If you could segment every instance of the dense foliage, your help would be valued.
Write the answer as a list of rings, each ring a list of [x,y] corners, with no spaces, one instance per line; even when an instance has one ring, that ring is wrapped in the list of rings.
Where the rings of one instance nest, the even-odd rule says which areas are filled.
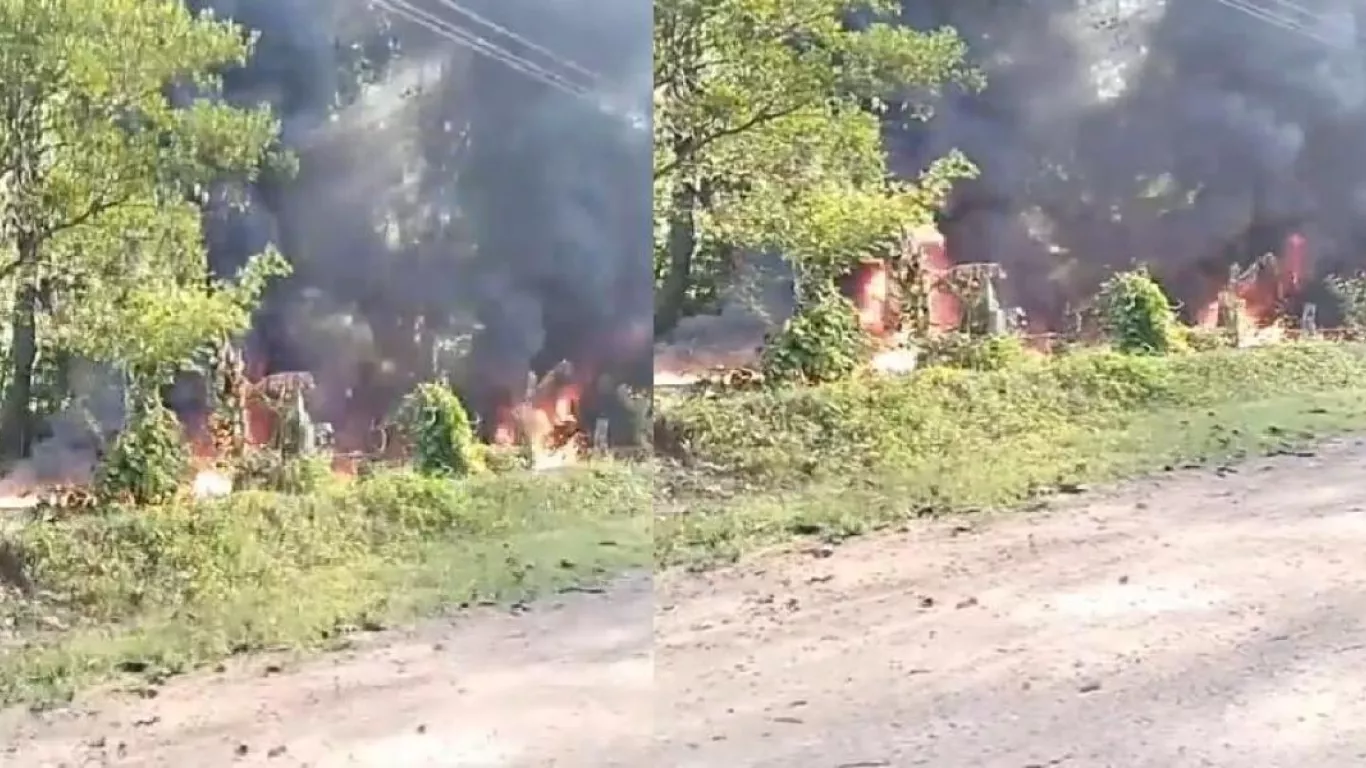
[[[153,398],[140,398],[132,404],[131,418],[117,436],[98,469],[96,491],[102,502],[144,505],[171,502],[185,481],[189,465],[189,453],[185,445],[179,422],[167,408]]]
[[[448,477],[460,477],[482,468],[480,453],[465,406],[449,388],[440,383],[423,383],[405,398],[400,411],[400,419],[413,450],[415,466],[423,474]]]
[[[780,331],[770,336],[763,351],[761,362],[765,380],[773,383],[798,382],[811,384],[832,382],[848,377],[864,361],[862,355],[870,341],[861,327],[852,303],[838,295],[829,295],[803,312],[797,314],[786,322]]]
[[[235,284],[210,280],[200,207],[207,186],[221,180],[249,181],[268,167],[288,168],[288,158],[276,151],[278,126],[269,109],[235,107],[218,98],[221,71],[245,63],[252,50],[247,36],[234,24],[196,15],[176,0],[65,0],[61,2],[0,1],[0,293],[3,297],[4,402],[0,430],[9,459],[24,455],[34,439],[38,416],[65,409],[72,396],[61,375],[65,362],[78,357],[110,365],[138,387],[156,387],[190,364],[208,340],[241,331],[268,278],[286,270],[281,258],[268,252],[250,260]]]
[[[963,64],[963,44],[950,29],[924,33],[890,23],[898,4],[889,0],[660,0],[655,7],[655,254],[657,330],[668,331],[680,317],[711,302],[737,254],[756,251],[780,252],[797,269],[799,298],[804,308],[816,310],[836,277],[859,258],[878,252],[904,228],[928,222],[932,203],[946,191],[948,181],[971,170],[957,154],[933,164],[914,184],[889,180],[880,123],[891,109],[912,119],[926,118],[933,96],[949,86],[977,84],[976,74]]]
[[[1331,276],[1327,282],[1329,291],[1338,304],[1344,326],[1355,333],[1359,334],[1366,330],[1366,272],[1360,272],[1351,275]]]
[[[1116,273],[1102,285],[1098,302],[1102,325],[1117,350],[1133,354],[1163,354],[1179,350],[1184,344],[1184,333],[1168,298],[1156,281],[1144,270]]]

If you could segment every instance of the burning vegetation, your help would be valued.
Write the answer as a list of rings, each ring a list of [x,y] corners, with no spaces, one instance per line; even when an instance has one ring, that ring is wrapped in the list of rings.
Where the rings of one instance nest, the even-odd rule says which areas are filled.
[[[503,448],[522,447],[530,456],[534,467],[552,467],[572,463],[585,453],[589,443],[589,436],[583,429],[581,401],[587,382],[575,373],[573,365],[563,361],[538,381],[534,375],[529,375],[526,390],[514,399],[511,392],[496,409],[491,431],[493,445]],[[599,433],[598,443],[606,439]]]
[[[842,294],[851,303],[858,326],[871,342],[874,353],[868,367],[881,373],[904,373],[914,368],[917,350],[937,339],[1015,336],[1034,349],[1047,352],[1061,344],[1100,341],[1104,331],[1096,296],[1102,285],[1070,298],[1063,311],[1050,315],[1033,313],[1020,306],[1007,306],[1002,296],[1018,295],[1007,272],[999,263],[956,263],[935,227],[925,227],[906,233],[895,252],[883,258],[864,258],[849,269],[841,283]],[[1298,231],[1285,235],[1280,247],[1245,265],[1220,259],[1201,264],[1197,271],[1155,272],[1152,276],[1190,297],[1186,302],[1174,302],[1174,315],[1198,332],[1222,335],[1232,346],[1252,346],[1305,336],[1340,337],[1352,332],[1343,321],[1328,327],[1320,326],[1319,302],[1333,291],[1322,276],[1311,278],[1308,239]],[[703,380],[741,386],[761,378],[763,347],[759,344],[746,348],[720,348],[699,352],[663,346],[656,348],[656,381],[661,386],[693,384]],[[1342,321],[1344,308],[1330,305],[1327,316]],[[776,338],[771,332],[764,344]]]
[[[85,94],[49,124],[9,124],[0,145],[13,167],[69,167],[108,173],[60,189],[93,199],[64,199],[36,179],[26,188],[0,170],[0,291],[6,298],[0,355],[5,365],[0,490],[15,505],[30,503],[39,489],[91,486],[96,467],[134,415],[122,392],[134,353],[168,339],[187,342],[157,362],[179,372],[195,362],[220,335],[233,338],[204,373],[137,382],[141,389],[156,389],[181,423],[191,462],[204,477],[225,475],[263,453],[310,455],[344,477],[372,464],[412,460],[412,430],[394,419],[402,401],[423,382],[440,381],[458,394],[485,449],[544,469],[585,459],[597,430],[613,445],[629,444],[640,392],[649,388],[648,329],[638,343],[624,338],[650,325],[651,271],[638,255],[648,246],[650,135],[647,123],[650,7],[615,1],[586,15],[576,2],[549,10],[477,1],[488,20],[536,38],[594,73],[592,87],[558,88],[418,22],[369,6],[322,17],[298,2],[158,4],[160,27],[95,23],[99,6],[21,5],[0,14],[0,26],[32,39],[0,53],[15,77],[1,87],[22,114],[41,114],[61,62],[41,60],[79,42],[85,58],[117,65],[129,49],[156,63],[113,91]],[[167,157],[166,133],[199,131],[198,119],[224,134],[201,168]],[[103,117],[141,100],[174,124],[133,135]],[[11,253],[19,232],[43,230],[50,220],[68,241],[28,242],[33,252]],[[206,99],[165,85],[185,79],[187,65],[204,69]],[[104,199],[120,201],[94,217],[58,223],[60,216]],[[250,270],[268,253],[283,265],[264,277]],[[242,28],[192,22],[199,9]],[[108,404],[90,407],[87,389],[114,392]],[[75,372],[90,362],[92,386],[79,386]],[[248,298],[227,290],[244,282],[256,289]],[[124,182],[148,194],[129,201]],[[205,61],[204,49],[222,52],[223,61]],[[220,480],[183,487],[223,488]],[[164,31],[191,28],[199,38]]]
[[[217,496],[260,483],[248,475],[270,472],[278,464],[306,460],[324,464],[337,479],[351,478],[369,466],[412,463],[440,474],[459,475],[485,467],[484,457],[495,452],[511,457],[499,466],[518,466],[537,471],[566,467],[587,460],[594,450],[608,448],[611,419],[604,413],[590,426],[584,419],[584,397],[593,384],[568,361],[560,363],[543,376],[529,375],[525,391],[506,393],[501,403],[486,414],[473,414],[445,383],[419,385],[387,418],[373,425],[368,434],[336,434],[331,424],[314,418],[309,400],[318,387],[314,375],[301,370],[252,375],[253,366],[236,345],[226,342],[216,345],[212,366],[203,381],[207,406],[180,414],[175,439],[186,447],[188,472],[177,484],[179,492],[195,497]],[[68,466],[67,476],[41,475],[25,464],[5,478],[0,506],[7,508],[47,507],[74,508],[93,506],[101,501],[101,467],[109,449],[107,445],[85,467]],[[438,452],[455,458],[432,458]]]

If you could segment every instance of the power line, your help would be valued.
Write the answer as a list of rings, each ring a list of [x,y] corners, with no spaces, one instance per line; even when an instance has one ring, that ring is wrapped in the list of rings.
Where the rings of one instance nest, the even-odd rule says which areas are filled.
[[[374,0],[375,5],[398,15],[436,34],[444,39],[483,55],[533,79],[572,95],[586,95],[586,89],[538,64],[487,41],[405,0]]]
[[[538,52],[554,63],[564,68],[581,74],[594,84],[602,80],[600,75],[557,53],[530,40],[523,36],[496,23],[465,7],[455,0],[437,0],[457,14],[520,44],[530,50]]]
[[[1322,22],[1322,17],[1318,13],[1290,0],[1269,0],[1274,5],[1280,6],[1292,12],[1300,15],[1310,20],[1317,22]]]
[[[1252,4],[1243,0],[1213,0],[1222,5],[1286,31],[1293,33],[1327,46],[1334,46],[1334,43],[1316,32],[1311,31],[1300,22],[1280,15],[1273,11]],[[1321,22],[1322,18],[1312,12],[1286,0],[1276,0],[1281,4],[1292,8],[1316,22]]]
[[[519,56],[432,14],[404,0],[372,0],[376,6],[395,14],[443,38],[500,63],[530,78],[576,98],[592,100],[589,90],[523,57]]]
[[[1321,42],[1325,42],[1309,31],[1300,21],[1282,16],[1271,10],[1257,6],[1244,0],[1214,0],[1220,4],[1253,18],[1257,19],[1281,29],[1317,40]]]

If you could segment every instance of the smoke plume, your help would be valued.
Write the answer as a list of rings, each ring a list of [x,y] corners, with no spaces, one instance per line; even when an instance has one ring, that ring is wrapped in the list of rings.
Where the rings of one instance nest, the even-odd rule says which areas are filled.
[[[1214,0],[1040,0],[1005,4],[935,2],[906,4],[905,22],[924,29],[950,24],[964,35],[990,83],[981,94],[956,94],[938,105],[935,119],[894,136],[893,157],[899,171],[910,173],[950,148],[960,148],[980,166],[982,177],[959,188],[941,222],[957,261],[996,261],[1006,266],[1014,302],[1055,317],[1065,304],[1090,290],[1105,272],[1139,261],[1149,263],[1180,292],[1200,292],[1200,275],[1216,274],[1231,260],[1249,261],[1275,248],[1291,231],[1305,233],[1316,272],[1362,266],[1363,231],[1358,224],[1366,198],[1366,159],[1355,149],[1366,128],[1366,59],[1360,37],[1359,7],[1344,0],[1299,0],[1295,3],[1225,3]],[[1256,17],[1260,8],[1275,12],[1271,20]]]
[[[419,379],[438,374],[467,382],[471,389],[495,388],[566,359],[626,381],[649,346],[632,343],[637,325],[648,336],[651,294],[649,263],[649,162],[650,7],[626,0],[472,0],[451,6],[432,0],[407,3],[528,59],[536,53],[467,20],[457,11],[470,10],[596,75],[583,96],[565,93],[384,8],[352,0],[210,0],[216,14],[234,19],[261,35],[253,62],[227,78],[227,98],[246,103],[271,102],[284,124],[284,142],[299,155],[299,174],[245,189],[249,209],[218,205],[209,230],[213,267],[228,273],[267,243],[275,243],[295,266],[295,274],[269,294],[247,351],[271,370],[310,370],[318,380],[318,415],[346,431],[345,421],[373,422]],[[534,62],[561,72],[564,65],[540,56]]]

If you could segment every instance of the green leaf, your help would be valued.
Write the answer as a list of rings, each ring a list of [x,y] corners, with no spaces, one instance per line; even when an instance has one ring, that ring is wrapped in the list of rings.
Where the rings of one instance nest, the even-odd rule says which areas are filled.
[[[250,36],[232,23],[192,13],[180,0],[0,0],[0,277],[13,277],[7,288],[37,287],[41,293],[45,327],[58,348],[103,361],[117,362],[135,377],[163,380],[190,363],[207,341],[242,330],[267,281],[288,271],[277,253],[261,254],[232,284],[210,282],[200,211],[196,203],[211,182],[250,182],[266,168],[289,168],[293,159],[278,152],[278,125],[265,106],[242,108],[219,101],[219,72],[245,63],[251,52]]]
[[[659,0],[655,6],[655,179],[656,275],[664,287],[708,282],[707,270],[726,269],[726,260],[703,258],[709,243],[733,249],[781,253],[798,268],[801,283],[826,282],[858,260],[881,251],[904,229],[926,223],[952,180],[970,175],[974,169],[956,153],[930,168],[912,184],[890,181],[882,139],[882,115],[897,110],[921,119],[931,115],[933,100],[947,88],[980,86],[980,75],[964,63],[965,44],[952,30],[919,31],[889,22],[896,3],[860,0]]]

